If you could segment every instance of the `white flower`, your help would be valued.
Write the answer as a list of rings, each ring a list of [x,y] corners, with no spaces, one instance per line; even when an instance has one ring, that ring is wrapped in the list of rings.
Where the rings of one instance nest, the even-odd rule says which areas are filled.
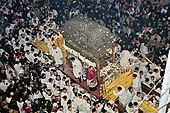
[[[88,66],[92,66],[96,67],[96,64],[93,62],[92,62],[84,57],[85,56],[79,55],[81,54],[76,51],[66,46],[65,45],[65,49],[71,54],[79,58],[82,62],[87,64]]]

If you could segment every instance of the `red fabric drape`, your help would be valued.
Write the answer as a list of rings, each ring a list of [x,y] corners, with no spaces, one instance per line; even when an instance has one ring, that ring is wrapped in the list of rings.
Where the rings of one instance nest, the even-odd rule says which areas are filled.
[[[93,70],[88,69],[90,70],[88,70],[89,72],[92,76],[95,83],[97,82],[96,76],[96,72]]]

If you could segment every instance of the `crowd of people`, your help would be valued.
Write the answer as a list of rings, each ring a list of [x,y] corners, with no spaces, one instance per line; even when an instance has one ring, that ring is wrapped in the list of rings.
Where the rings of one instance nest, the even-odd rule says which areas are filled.
[[[54,45],[51,48],[51,53],[46,53],[42,52],[30,44],[38,39],[48,43],[55,34],[52,29],[55,28],[59,29],[69,19],[79,15],[84,15],[102,25],[107,27],[113,33],[120,37],[115,48],[118,62],[121,56],[121,51],[127,50],[139,59],[134,62],[133,86],[126,91],[123,86],[117,86],[118,92],[114,92],[115,95],[119,96],[119,100],[123,105],[128,113],[138,113],[138,104],[142,101],[143,95],[141,88],[141,83],[145,84],[149,87],[154,88],[156,83],[160,83],[156,86],[156,90],[160,93],[161,87],[161,81],[165,71],[166,60],[169,48],[169,40],[170,42],[168,31],[170,10],[169,5],[161,6],[161,4],[148,0],[144,0],[140,3],[135,0],[98,0],[96,1],[86,0],[11,0],[1,0],[0,5],[0,103],[0,112],[5,113],[12,112],[29,113],[33,112],[34,113],[85,113],[89,112],[96,113],[119,113],[119,109],[115,103],[110,101],[97,100],[85,91],[77,84],[71,80],[58,69],[59,65],[63,68],[62,56],[61,50]],[[153,95],[148,95],[148,102],[155,106],[159,105],[159,99],[157,95],[151,94]],[[150,60],[156,64],[156,67],[146,62],[139,52],[140,52],[147,56]],[[93,77],[88,77],[88,80],[92,80],[96,83],[97,81],[93,74]],[[90,67],[87,73],[91,73]],[[56,55],[61,57],[55,58]],[[130,59],[128,63],[132,63]],[[76,78],[80,78],[78,74]],[[53,58],[49,57],[51,54]]]

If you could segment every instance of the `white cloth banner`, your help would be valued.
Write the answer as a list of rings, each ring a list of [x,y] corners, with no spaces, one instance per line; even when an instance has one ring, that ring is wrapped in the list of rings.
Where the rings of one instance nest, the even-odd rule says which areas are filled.
[[[163,81],[162,86],[161,99],[160,97],[159,109],[158,113],[166,113],[166,110],[168,102],[169,91],[170,85],[169,83],[170,79],[170,52],[169,50],[168,60],[167,60],[165,72]]]

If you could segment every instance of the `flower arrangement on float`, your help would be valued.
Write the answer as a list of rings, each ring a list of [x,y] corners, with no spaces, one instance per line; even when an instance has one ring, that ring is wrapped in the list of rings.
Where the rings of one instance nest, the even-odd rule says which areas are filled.
[[[108,62],[108,65],[101,70],[100,72],[100,76],[104,78],[104,81],[108,81],[110,83],[114,80],[119,76],[121,72],[121,68],[119,64],[117,63],[112,63]]]
[[[88,66],[86,67],[91,66],[96,67],[95,59],[90,57],[79,49],[72,44],[70,43],[72,42],[67,41],[69,42],[66,42],[64,46],[68,53],[72,55],[77,57],[78,58],[84,63]],[[100,77],[104,78],[104,81],[106,81],[110,83],[114,80],[119,76],[121,72],[121,68],[119,64],[114,62],[115,63],[108,62],[108,65],[107,66],[102,68],[100,71]],[[110,48],[106,50],[109,52],[107,53],[112,54],[112,49]]]
[[[81,61],[89,66],[91,66],[96,67],[96,66],[95,62],[93,62],[86,58],[85,56],[81,55],[81,53],[76,51],[77,50],[75,50],[71,48],[66,45],[65,46],[65,50],[66,48],[67,52],[75,56],[81,60]]]

